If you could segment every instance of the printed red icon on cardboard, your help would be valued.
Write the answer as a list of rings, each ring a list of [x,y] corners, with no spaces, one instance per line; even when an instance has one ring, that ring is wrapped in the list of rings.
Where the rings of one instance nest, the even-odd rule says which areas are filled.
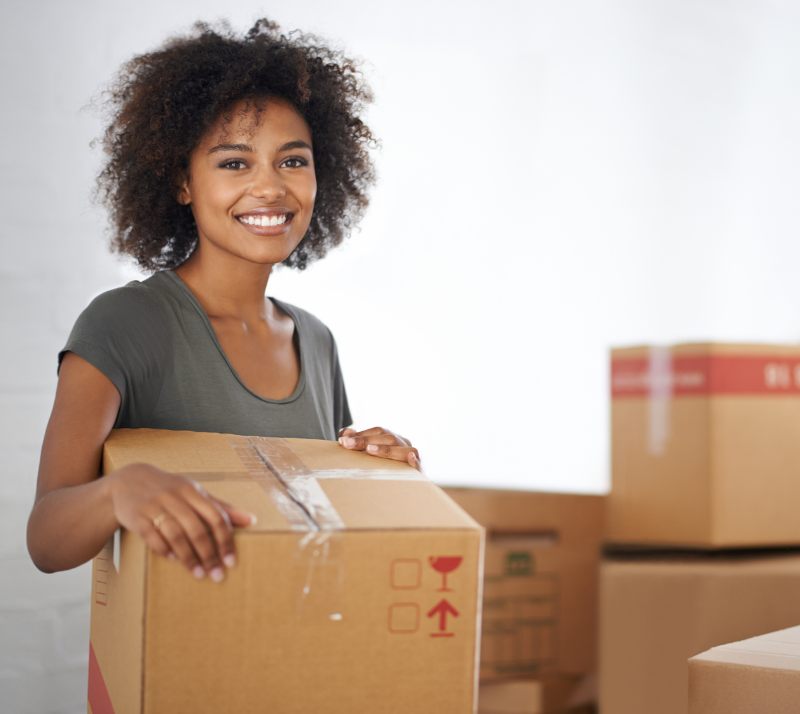
[[[419,628],[420,609],[418,604],[414,603],[392,603],[389,607],[389,611],[388,626],[389,632],[396,634],[404,634],[416,632]]]
[[[443,576],[442,588],[438,588],[438,592],[450,592],[453,590],[447,587],[447,574],[457,569],[461,563],[463,558],[460,556],[432,556],[428,558],[432,567]]]
[[[451,632],[447,632],[447,618],[448,614],[458,618],[459,613],[446,599],[442,599],[438,604],[427,613],[427,617],[432,618],[438,614],[439,618],[439,631],[431,634],[432,637],[451,637],[455,634]]]

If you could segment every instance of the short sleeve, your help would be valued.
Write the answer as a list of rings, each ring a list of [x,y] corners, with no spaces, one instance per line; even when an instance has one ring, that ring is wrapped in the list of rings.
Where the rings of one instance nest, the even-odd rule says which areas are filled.
[[[119,391],[121,399],[120,410],[115,428],[132,423],[141,424],[146,422],[156,403],[169,365],[169,327],[166,319],[164,306],[159,296],[139,282],[133,282],[124,287],[109,291],[96,297],[78,318],[64,347],[59,354],[59,368],[65,352],[71,351],[83,358],[109,378]]]
[[[337,349],[335,341],[333,341],[333,370],[334,424],[334,432],[337,438],[341,429],[352,425],[353,422],[350,411]]]

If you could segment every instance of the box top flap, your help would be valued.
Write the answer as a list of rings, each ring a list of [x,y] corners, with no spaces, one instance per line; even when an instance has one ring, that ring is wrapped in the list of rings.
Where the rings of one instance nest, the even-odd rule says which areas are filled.
[[[104,445],[103,458],[103,472],[108,473],[131,463],[144,462],[166,471],[184,474],[221,474],[248,473],[248,469],[234,450],[227,435],[220,434],[144,429],[120,429],[112,431]]]
[[[220,480],[205,481],[200,480],[200,485],[215,497],[232,504],[241,506],[255,515],[258,523],[243,530],[250,532],[259,532],[301,530],[307,530],[307,520],[292,502],[285,495],[282,507],[279,507],[280,495],[277,500],[270,491],[271,487],[281,494],[280,486],[276,484],[263,484],[252,481]]]
[[[738,666],[755,667],[800,672],[800,626],[716,647],[692,658],[690,661],[705,662]]]
[[[437,486],[428,481],[355,480],[351,479],[327,479],[319,483],[349,529],[378,529],[473,528],[477,527],[473,520]]]
[[[591,540],[599,544],[603,531],[605,497],[596,495],[482,489],[459,487],[447,487],[445,492],[460,506],[491,533],[501,535],[544,535],[551,532],[556,535],[560,542],[582,541]]]
[[[479,529],[478,525],[425,476],[406,464],[377,458],[362,452],[351,452],[332,441],[254,437],[219,434],[141,429],[113,430],[104,446],[103,459],[104,474],[116,470],[127,464],[141,462],[197,480],[211,493],[236,505],[256,512],[259,522],[252,530],[365,529]]]

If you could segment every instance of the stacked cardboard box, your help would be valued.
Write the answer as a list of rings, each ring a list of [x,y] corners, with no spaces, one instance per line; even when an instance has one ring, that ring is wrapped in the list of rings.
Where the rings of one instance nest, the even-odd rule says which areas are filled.
[[[605,498],[599,496],[460,488],[449,488],[446,492],[487,531],[486,545],[480,679],[480,714],[541,714],[553,712],[578,712],[596,700],[597,604],[599,559],[604,529]]]
[[[800,626],[714,648],[689,660],[690,714],[792,714],[800,709]]]
[[[274,439],[146,430],[114,431],[103,448],[104,472],[140,461],[193,478],[213,495],[256,513],[259,523],[236,533],[239,561],[221,584],[195,579],[180,563],[154,555],[135,534],[124,533],[116,547],[113,540],[94,561],[88,710],[94,714],[131,714],[251,712],[351,714],[355,712],[473,714],[476,696],[483,530],[436,486],[408,466],[346,451],[334,442]]]
[[[724,643],[800,623],[800,521],[795,514],[800,498],[800,347],[749,345],[692,344],[666,348],[632,348],[612,352],[612,487],[608,505],[608,538],[615,546],[601,568],[600,699],[602,714],[678,713],[687,711],[688,673],[687,658]]]
[[[478,714],[594,714],[596,701],[596,683],[593,677],[575,677],[552,675],[547,675],[534,679],[523,679],[494,682],[482,682],[480,686],[480,696]]]

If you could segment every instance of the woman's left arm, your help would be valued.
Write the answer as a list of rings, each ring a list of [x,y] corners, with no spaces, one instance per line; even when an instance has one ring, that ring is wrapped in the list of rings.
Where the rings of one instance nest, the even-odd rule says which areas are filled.
[[[352,450],[360,450],[377,457],[406,462],[415,469],[422,471],[419,453],[417,449],[413,447],[410,440],[381,427],[375,427],[361,431],[357,431],[349,427],[341,430],[339,434],[339,443],[345,448]]]

